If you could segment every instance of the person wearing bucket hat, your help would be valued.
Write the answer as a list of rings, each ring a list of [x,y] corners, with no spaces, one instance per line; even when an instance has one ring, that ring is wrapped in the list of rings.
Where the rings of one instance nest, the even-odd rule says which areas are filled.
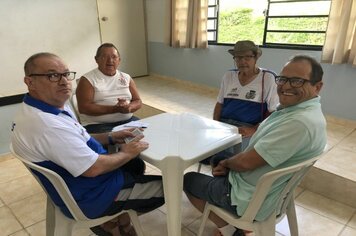
[[[201,161],[202,164],[212,164],[217,163],[220,159],[224,159],[244,150],[247,146],[250,138],[256,130],[259,124],[272,112],[276,109],[278,103],[277,88],[274,79],[276,74],[272,71],[267,69],[261,68],[257,66],[257,61],[262,54],[261,49],[253,42],[249,40],[236,41],[234,48],[227,50],[233,57],[235,68],[226,72],[222,80],[220,89],[213,115],[213,119],[234,125],[239,127],[239,132],[242,136],[242,143],[221,152]]]
[[[235,44],[233,49],[229,49],[228,52],[235,57],[235,55],[236,55],[242,52],[251,51],[256,58],[257,60],[262,54],[262,52],[260,48],[253,42],[249,40],[245,40],[241,41],[237,41]]]

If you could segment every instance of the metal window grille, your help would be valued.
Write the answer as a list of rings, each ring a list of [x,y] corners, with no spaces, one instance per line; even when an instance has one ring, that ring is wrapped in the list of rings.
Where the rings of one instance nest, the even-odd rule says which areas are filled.
[[[264,12],[265,21],[264,22],[264,29],[261,33],[262,41],[262,46],[267,47],[290,48],[321,50],[324,42],[329,14],[331,0],[266,0],[267,4],[267,7]],[[209,44],[227,44],[219,42],[219,1],[225,1],[223,0],[209,0],[208,25],[208,38]],[[308,4],[308,8],[304,8],[306,4]],[[235,1],[245,1],[243,0],[232,0]]]

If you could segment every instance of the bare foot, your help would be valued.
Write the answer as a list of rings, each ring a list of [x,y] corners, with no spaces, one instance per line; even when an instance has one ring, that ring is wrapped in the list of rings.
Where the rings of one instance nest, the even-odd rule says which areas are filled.
[[[113,235],[111,236],[122,236],[120,233],[119,227],[116,227],[114,228],[109,232]]]
[[[100,226],[105,230],[105,231],[110,232],[112,229],[117,228],[118,223],[117,220],[118,219],[114,219],[114,220],[106,222]]]

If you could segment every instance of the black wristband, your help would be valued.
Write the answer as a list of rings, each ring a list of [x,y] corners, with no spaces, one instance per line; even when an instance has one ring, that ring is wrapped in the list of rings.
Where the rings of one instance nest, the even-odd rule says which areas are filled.
[[[108,135],[108,143],[111,145],[115,145],[115,142],[113,141],[112,132],[109,132]]]

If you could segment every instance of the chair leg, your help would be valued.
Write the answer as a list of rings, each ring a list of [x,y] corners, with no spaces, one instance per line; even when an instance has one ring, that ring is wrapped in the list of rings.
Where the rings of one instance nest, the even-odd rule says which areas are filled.
[[[263,222],[255,223],[254,223],[256,230],[254,231],[255,235],[256,236],[275,236],[275,229],[276,219],[274,214],[273,214]]]
[[[54,207],[52,200],[47,197],[46,215],[46,236],[54,236],[55,226],[55,205]]]
[[[129,210],[128,213],[135,230],[137,234],[137,236],[142,236],[144,235],[143,232],[141,225],[139,221],[138,216],[136,212],[132,210]]]
[[[298,236],[298,223],[296,215],[294,200],[291,200],[287,209],[287,216],[290,232],[291,236]]]
[[[203,214],[201,222],[197,236],[202,236],[203,234],[204,229],[209,215],[210,213],[209,203],[206,203],[205,206],[203,213]]]
[[[70,236],[72,235],[72,231],[75,223],[75,221],[67,217],[61,213],[59,208],[56,208],[55,211],[55,225],[54,236]]]
[[[200,163],[198,163],[198,167],[197,172],[200,172],[201,170],[201,168],[202,164]]]

